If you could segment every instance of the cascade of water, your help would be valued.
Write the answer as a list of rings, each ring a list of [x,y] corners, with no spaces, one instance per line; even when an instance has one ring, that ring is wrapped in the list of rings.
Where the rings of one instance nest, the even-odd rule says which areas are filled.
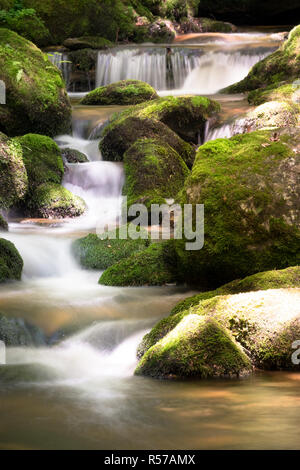
[[[72,65],[68,59],[68,54],[66,53],[62,53],[55,51],[51,51],[47,53],[48,55],[49,60],[60,70],[64,78],[66,85],[67,90],[69,88]]]
[[[259,48],[254,51],[249,50],[231,51],[222,52],[212,51],[204,53],[202,49],[182,48],[174,47],[169,54],[166,48],[159,47],[151,48],[122,48],[99,52],[98,57],[96,85],[101,86],[124,79],[136,79],[146,81],[159,91],[170,89],[180,89],[185,93],[193,93],[212,94],[220,89],[244,78],[252,66],[273,50],[269,48]]]
[[[241,134],[247,131],[246,125],[245,124],[245,120],[241,119],[230,123],[225,123],[221,126],[207,130],[205,137],[204,143],[213,140],[220,138],[230,138],[234,136],[234,135]]]

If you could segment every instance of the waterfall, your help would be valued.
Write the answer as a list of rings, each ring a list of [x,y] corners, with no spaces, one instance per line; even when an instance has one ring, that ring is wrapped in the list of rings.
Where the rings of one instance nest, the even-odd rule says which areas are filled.
[[[47,53],[49,60],[60,70],[62,74],[66,84],[66,88],[68,89],[70,82],[70,77],[72,68],[72,64],[70,62],[68,58],[68,54],[66,53],[62,53],[55,51],[51,51]]]
[[[101,86],[125,79],[136,79],[145,81],[159,91],[174,89],[187,93],[194,93],[211,94],[245,77],[253,65],[274,50],[267,48],[245,49],[237,51],[228,50],[224,52],[212,51],[205,52],[202,48],[185,48],[173,47],[169,49],[162,47],[140,47],[138,48],[117,48],[107,51],[99,51],[98,56],[96,84]]]
[[[207,129],[204,140],[204,143],[221,138],[230,138],[238,134],[242,134],[247,132],[247,124],[245,119],[239,119],[232,122],[228,122],[218,127]]]

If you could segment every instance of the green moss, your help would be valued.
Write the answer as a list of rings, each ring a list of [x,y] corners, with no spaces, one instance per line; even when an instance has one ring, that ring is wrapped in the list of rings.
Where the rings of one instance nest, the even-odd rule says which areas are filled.
[[[291,83],[285,83],[280,86],[274,85],[270,85],[264,88],[260,88],[252,91],[248,94],[248,99],[249,103],[257,106],[266,102],[273,101],[281,101],[279,102],[285,101],[290,102],[293,94],[295,93],[295,86]]]
[[[64,172],[63,162],[60,150],[55,142],[50,138],[45,136],[34,134],[28,134],[22,137],[13,140],[21,145],[23,152],[23,159],[27,171],[29,188],[29,192],[30,194],[39,186],[44,183],[55,183],[60,184],[62,180]]]
[[[11,280],[20,280],[22,272],[23,266],[23,261],[19,253],[15,247],[14,244],[7,240],[0,238],[0,283],[2,283]]]
[[[0,27],[6,28],[14,31],[29,40],[40,46],[48,45],[47,44],[50,38],[49,32],[45,25],[34,9],[24,8],[21,0],[16,0],[6,11],[1,9],[1,4],[0,7]]]
[[[32,195],[27,204],[26,210],[31,217],[42,218],[61,218],[76,217],[82,215],[85,210],[85,202],[79,197],[74,195],[68,190],[58,184],[52,183],[44,183],[37,188]]]
[[[113,46],[112,42],[104,38],[97,36],[82,36],[84,37],[70,38],[64,41],[63,45],[67,48],[72,49],[70,50],[89,49],[94,49],[98,50],[101,49],[105,49]]]
[[[128,239],[124,240],[119,238],[119,229],[117,229],[116,233],[110,232],[104,235],[106,238],[94,234],[90,234],[86,237],[76,240],[72,246],[72,251],[82,267],[89,269],[93,269],[102,270],[106,269],[117,262],[123,259],[128,258],[133,254],[144,250],[148,247],[150,243],[148,239],[140,239],[136,240]],[[111,237],[113,236],[117,237],[114,239]]]
[[[232,295],[223,295],[238,288],[238,284],[233,285],[233,289],[224,287],[222,296],[222,290],[216,291],[216,296],[209,297],[212,293],[207,293],[208,297],[201,296],[195,304],[185,304],[186,310],[179,310],[184,308],[184,304],[179,305],[174,314],[160,321],[143,339],[138,349],[138,357],[144,357],[147,364],[151,350],[159,349],[161,342],[168,343],[168,335],[176,336],[176,329],[180,330],[180,326],[185,319],[197,315],[204,319],[213,319],[230,331],[232,335],[239,344],[246,349],[253,364],[257,367],[269,370],[276,370],[280,369],[291,370],[297,369],[291,359],[293,342],[299,339],[300,327],[299,317],[300,307],[299,271],[278,273],[277,279],[275,273],[262,273],[264,278],[257,282],[258,278],[247,279],[243,281],[253,285],[255,289],[262,283],[263,289]],[[239,287],[241,288],[250,289],[250,285]]]
[[[299,197],[299,187],[295,170],[299,162],[300,156],[296,149],[299,142],[299,134],[289,135],[282,133],[275,142],[270,131],[258,131],[247,134],[238,135],[230,139],[219,139],[207,143],[199,149],[191,174],[187,179],[181,202],[205,205],[205,247],[199,251],[185,251],[185,241],[176,240],[176,249],[181,263],[182,279],[203,288],[216,287],[229,281],[259,272],[276,268],[279,269],[300,264]]]
[[[251,371],[251,363],[245,354],[228,331],[223,326],[213,319],[201,317],[197,315],[188,315],[171,331],[162,339],[147,351],[147,352],[142,358],[135,372],[136,375],[148,375],[158,378],[191,377],[195,377],[204,379],[212,377],[239,376]]]
[[[258,273],[240,280],[236,280],[221,287],[213,291],[204,292],[188,298],[179,303],[173,308],[172,313],[173,315],[182,312],[195,305],[198,305],[201,301],[220,295],[233,294],[245,292],[283,288],[291,288],[300,287],[300,266],[293,266],[295,267],[290,267],[283,270],[275,270]]]
[[[169,96],[135,106],[124,111],[113,118],[111,123],[106,130],[107,133],[116,126],[118,126],[124,122],[126,118],[135,116],[141,119],[150,119],[162,122],[184,139],[198,144],[198,134],[202,131],[206,121],[210,118],[215,117],[220,110],[220,105],[216,102],[205,97],[197,96],[187,96],[179,97]]]
[[[144,82],[137,80],[124,80],[105,86],[97,88],[88,94],[80,103],[84,105],[133,105],[158,98],[156,91],[151,86]]]
[[[254,129],[271,128],[297,127],[299,118],[299,114],[300,106],[295,104],[282,101],[269,101],[262,104],[253,110],[248,113],[247,117],[247,121],[253,125]]]
[[[236,30],[236,28],[230,23],[215,20],[208,18],[201,18],[202,33],[203,32],[213,32],[226,33],[230,33]]]
[[[291,81],[291,79],[298,79],[300,72],[300,26],[297,26],[290,32],[288,40],[276,51],[258,63],[252,68],[247,76],[241,81],[227,88],[223,91],[227,93],[239,93],[253,90],[264,87],[273,86],[279,86],[281,81]]]
[[[175,255],[172,249],[168,243],[154,243],[145,250],[134,254],[128,258],[120,261],[109,268],[103,273],[99,281],[100,284],[111,286],[132,286],[155,285],[163,285],[167,283],[172,283],[176,278],[174,266]]]
[[[28,187],[28,181],[26,169],[22,157],[22,149],[19,143],[13,140],[8,139],[4,134],[0,134],[0,208],[9,208],[19,202],[26,194]]]
[[[195,155],[195,150],[189,144],[178,137],[171,129],[161,122],[151,119],[141,119],[140,117],[130,116],[117,123],[113,123],[106,128],[104,132],[104,136],[100,143],[100,150],[104,159],[111,161],[122,161],[125,153],[138,139],[159,139],[162,145],[167,144],[178,153],[188,166],[191,166]]]
[[[164,201],[169,198],[173,199],[182,187],[189,171],[186,165],[178,153],[167,144],[161,143],[160,139],[142,139],[135,142],[135,144],[127,150],[124,156],[125,183],[122,194],[127,195],[129,206],[135,203],[142,203],[149,207],[157,202]]]
[[[6,83],[6,105],[1,105],[0,116],[0,130],[9,135],[21,135],[32,132],[53,136],[66,132],[70,129],[71,117],[71,108],[62,77],[59,71],[39,49],[30,42],[19,36],[15,33],[6,29],[0,29],[0,79]]]

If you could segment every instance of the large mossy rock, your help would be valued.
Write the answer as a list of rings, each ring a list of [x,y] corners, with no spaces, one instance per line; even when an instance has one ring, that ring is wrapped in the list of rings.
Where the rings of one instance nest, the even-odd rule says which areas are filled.
[[[175,256],[172,248],[166,243],[153,243],[145,250],[134,254],[128,258],[122,260],[108,268],[102,275],[99,281],[100,284],[110,286],[137,286],[152,285],[150,286],[163,285],[176,281]]]
[[[73,51],[73,50],[90,49],[95,49],[97,50],[102,49],[106,49],[112,47],[113,47],[113,43],[110,41],[104,38],[96,36],[83,36],[85,37],[73,38],[69,38],[64,41],[63,45],[67,48]]]
[[[232,280],[259,272],[276,268],[279,269],[300,264],[300,211],[299,200],[300,196],[299,165],[300,160],[299,133],[278,135],[275,141],[271,131],[257,131],[248,134],[238,135],[230,139],[218,139],[207,143],[199,149],[191,174],[187,179],[181,199],[182,203],[205,204],[205,242],[203,250],[192,251],[185,250],[185,240],[176,240],[176,246],[183,281],[203,287],[216,287]]]
[[[28,181],[26,169],[23,160],[22,148],[20,144],[14,140],[8,139],[5,135],[0,133],[0,208],[4,208],[7,209],[16,204],[25,197],[28,187]],[[1,112],[1,105],[0,106],[0,114]]]
[[[36,218],[50,218],[57,219],[78,217],[84,213],[85,209],[85,202],[79,197],[74,195],[70,191],[58,184],[54,183],[44,183],[39,186],[32,194],[26,205],[26,212],[28,216]]]
[[[219,295],[235,294],[239,293],[263,290],[285,288],[300,288],[300,266],[294,266],[281,270],[274,270],[258,273],[240,280],[235,280],[213,291],[204,292],[188,298],[178,303],[172,310],[172,314],[176,314],[188,309],[188,308],[198,304],[202,301]]]
[[[134,116],[130,116],[125,118],[118,123],[114,122],[106,127],[103,138],[100,142],[100,150],[104,160],[113,161],[122,161],[125,153],[137,140],[144,139],[158,139],[163,144],[167,144],[178,153],[187,165],[191,167],[194,160],[195,152],[191,145],[184,141],[167,126],[161,122],[151,119],[144,119]]]
[[[284,101],[269,101],[260,105],[253,110],[248,113],[244,123],[253,130],[256,130],[266,128],[280,128],[289,127],[296,128],[298,125],[300,114],[300,108],[298,105]]]
[[[6,347],[29,346],[40,346],[45,345],[46,341],[43,332],[37,327],[27,322],[22,319],[15,318],[11,318],[6,316],[0,312],[0,340],[3,341]]]
[[[119,238],[119,229],[117,229],[115,234],[109,232],[103,239],[95,234],[91,234],[74,242],[72,246],[72,251],[75,257],[79,262],[81,266],[87,269],[91,269],[104,270],[122,259],[128,258],[135,253],[145,250],[149,245],[150,242],[146,239],[140,239],[134,240],[129,238],[124,240]],[[112,236],[116,236],[116,238],[112,238]]]
[[[235,339],[246,351],[253,365],[259,368],[269,370],[297,370],[299,366],[292,363],[293,342],[299,340],[300,328],[300,288],[291,289],[274,289],[230,295],[218,296],[202,301],[197,305],[166,319],[155,327],[158,343],[154,338],[154,329],[151,333],[154,340],[154,346],[148,343],[149,349],[143,350],[145,343],[145,338],[139,351],[142,357],[141,364],[148,363],[151,367],[151,351],[160,350],[160,345],[168,344],[168,338],[173,337],[180,331],[182,322],[191,317],[197,316],[204,321],[216,321],[223,328],[230,330]],[[161,332],[161,338],[157,335],[159,327]],[[187,343],[193,345],[193,340],[189,339]]]
[[[23,266],[23,261],[19,253],[15,247],[14,244],[7,240],[0,237],[0,283],[2,283],[11,280],[20,280],[22,272]]]
[[[97,88],[86,95],[81,102],[82,105],[99,105],[103,106],[112,105],[135,105],[149,100],[153,100],[159,98],[154,88],[148,84],[139,80],[123,80],[109,85]]]
[[[168,144],[162,143],[160,139],[142,139],[135,142],[127,151],[124,156],[125,184],[123,188],[123,194],[128,197],[128,206],[138,203],[143,204],[150,208],[152,204],[165,204],[167,199],[173,199],[181,189],[185,180],[189,173],[187,166],[179,154]]]
[[[60,149],[54,141],[49,137],[36,134],[28,134],[15,140],[21,145],[23,152],[23,159],[27,171],[29,188],[30,195],[39,185],[46,183],[55,183],[60,184],[64,174],[64,170],[63,161]]]
[[[6,84],[6,105],[0,105],[0,130],[10,136],[21,135],[31,132],[52,136],[67,132],[70,128],[71,118],[71,107],[60,72],[35,45],[13,32],[6,29],[0,29],[0,79]]]
[[[106,132],[120,125],[129,117],[136,117],[142,119],[149,119],[162,122],[166,125],[182,138],[185,140],[198,144],[199,139],[199,135],[203,134],[206,121],[209,120],[216,121],[220,110],[220,106],[217,102],[201,96],[186,96],[176,97],[170,96],[141,104],[126,110],[113,118],[111,123]]]
[[[279,49],[255,65],[244,79],[236,84],[230,86],[223,91],[230,93],[239,93],[254,90],[260,88],[274,85],[278,85],[283,81],[299,78],[300,70],[300,24],[290,32],[288,39]]]
[[[174,378],[195,377],[203,379],[214,377],[240,376],[251,371],[251,363],[246,355],[230,333],[226,328],[214,319],[194,314],[190,314],[183,318],[179,324],[162,339],[147,351],[147,352],[142,358],[135,372],[136,375],[145,375],[157,378]]]
[[[150,332],[145,335],[138,348],[138,357],[141,357],[162,338],[172,330],[182,319],[186,315],[196,307],[200,307],[203,301],[215,298],[218,296],[232,295],[242,293],[262,291],[273,289],[287,289],[300,288],[300,267],[296,266],[281,270],[275,270],[258,273],[240,280],[236,280],[221,287],[215,290],[201,293],[187,298],[179,303],[173,308],[170,316],[161,320],[154,326]]]

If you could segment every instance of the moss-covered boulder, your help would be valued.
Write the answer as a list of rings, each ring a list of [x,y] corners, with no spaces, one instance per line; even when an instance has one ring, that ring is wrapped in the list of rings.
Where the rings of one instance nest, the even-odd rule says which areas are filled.
[[[128,197],[128,206],[137,203],[145,204],[149,208],[156,203],[166,203],[166,199],[171,199],[175,197],[182,187],[186,178],[189,173],[187,166],[181,157],[170,145],[162,143],[160,139],[142,139],[135,142],[127,151],[124,156],[125,184],[123,188],[123,194]]]
[[[9,208],[19,202],[26,194],[28,187],[28,181],[26,169],[23,160],[22,148],[20,144],[14,140],[8,139],[5,135],[0,133],[0,208]]]
[[[200,19],[201,23],[202,32],[210,32],[229,33],[235,32],[237,31],[237,27],[231,23],[203,17],[203,18]]]
[[[202,301],[219,295],[224,295],[255,291],[282,288],[300,288],[300,266],[295,266],[280,270],[273,270],[255,274],[240,280],[235,280],[215,290],[204,292],[188,298],[180,302],[173,308],[172,313],[173,315],[186,310],[190,307],[197,305]]]
[[[290,127],[294,128],[298,126],[300,114],[300,107],[292,103],[289,103],[285,101],[270,101],[260,105],[256,108],[248,113],[245,119],[245,127],[254,130],[272,128],[279,128]]]
[[[46,183],[55,183],[60,184],[62,180],[64,172],[63,160],[60,149],[54,141],[49,137],[36,134],[28,134],[22,137],[14,139],[14,140],[21,145],[23,152],[23,159],[27,171],[29,188],[29,195],[40,185]]]
[[[144,355],[141,363],[147,362],[147,358],[151,356],[151,351],[158,349],[160,344],[166,344],[170,336],[174,336],[181,324],[186,318],[198,316],[204,320],[214,320],[224,328],[228,329],[236,340],[246,351],[253,365],[259,368],[267,370],[298,370],[299,366],[292,363],[293,342],[299,340],[300,328],[300,288],[274,289],[230,295],[217,296],[203,301],[189,309],[165,319],[163,338],[158,340]],[[168,320],[170,324],[166,327]]]
[[[86,95],[80,103],[84,105],[99,105],[103,106],[110,105],[135,105],[150,100],[157,99],[158,95],[153,87],[146,83],[138,80],[123,80],[109,85],[97,88]]]
[[[143,43],[147,42],[156,43],[172,43],[175,37],[175,30],[171,27],[170,22],[162,20],[163,19],[159,19],[152,23],[148,23],[144,22],[144,24],[138,25],[134,28],[133,40],[138,43]]]
[[[167,144],[177,152],[190,168],[194,160],[195,150],[188,143],[184,141],[167,126],[161,122],[151,119],[141,119],[140,117],[130,116],[121,120],[118,123],[114,122],[108,125],[104,131],[104,136],[100,143],[100,150],[104,160],[113,161],[122,161],[125,153],[138,139],[159,139],[162,144]]]
[[[46,343],[45,335],[43,333],[38,327],[27,322],[22,319],[16,318],[11,318],[6,316],[0,312],[0,340],[4,342],[7,347],[28,346],[38,346],[45,345]]]
[[[19,253],[15,247],[14,244],[7,240],[0,237],[0,283],[2,283],[11,280],[20,280],[22,272],[23,266],[23,261]]]
[[[186,14],[181,20],[179,25],[176,30],[181,34],[196,33],[209,33],[213,32],[220,33],[229,33],[237,31],[237,27],[232,24],[228,22],[220,21],[209,18],[204,17],[198,18],[190,17],[192,16],[186,17]]]
[[[13,32],[6,29],[0,29],[0,79],[6,84],[6,105],[0,105],[0,130],[10,136],[21,135],[32,132],[53,136],[66,132],[70,129],[71,117],[71,107],[60,72],[50,61],[35,45]]]
[[[7,222],[1,214],[0,215],[0,231],[8,231],[8,224]]]
[[[163,319],[156,324],[149,333],[145,335],[138,348],[138,357],[140,358],[154,345],[174,328],[175,328],[182,318],[194,310],[193,307],[199,308],[203,301],[215,298],[219,296],[231,295],[240,293],[262,291],[273,289],[287,289],[300,288],[300,267],[296,266],[281,270],[276,270],[259,273],[240,280],[236,280],[221,287],[215,290],[201,293],[188,298],[180,302],[173,308],[170,316]]]
[[[199,137],[204,131],[206,120],[213,122],[217,121],[220,106],[217,102],[201,96],[183,96],[179,97],[169,96],[170,97],[161,98],[135,106],[124,111],[112,119],[111,127],[117,126],[123,122],[129,116],[134,116],[143,119],[150,119],[159,121],[165,124],[182,138],[185,140],[198,144]]]
[[[109,286],[127,286],[162,285],[176,281],[175,258],[174,252],[168,243],[152,243],[146,250],[137,252],[128,258],[124,259],[113,265],[104,272],[98,283]]]
[[[89,162],[88,158],[86,155],[79,151],[75,149],[67,148],[65,148],[61,150],[61,154],[64,159],[69,163],[85,163]]]
[[[242,135],[238,135],[230,139],[218,139],[207,143],[199,149],[191,174],[187,179],[181,199],[182,203],[205,204],[205,243],[202,250],[186,251],[184,239],[175,242],[181,266],[182,280],[203,287],[215,287],[231,280],[274,268],[280,269],[300,264],[300,208],[299,204],[300,190],[298,169],[300,156],[299,134],[297,130],[294,134],[278,134],[275,139],[272,131],[258,131]]]
[[[69,38],[64,41],[63,44],[65,47],[71,50],[90,49],[106,49],[112,47],[113,47],[113,43],[107,39],[101,37],[95,36],[83,36],[85,37],[73,38]]]
[[[248,94],[248,100],[250,104],[257,106],[267,102],[273,101],[286,102],[291,103],[296,92],[300,87],[300,85],[292,82],[284,82],[278,86],[278,84],[272,84],[266,87],[253,90]]]
[[[291,81],[292,78],[298,79],[300,72],[300,25],[293,29],[290,33],[287,41],[283,43],[279,49],[255,65],[244,79],[236,84],[228,87],[223,91],[230,93],[239,93],[278,84],[282,81],[287,80]]]
[[[134,254],[144,250],[148,247],[150,243],[148,239],[139,239],[135,240],[128,238],[123,240],[119,238],[120,229],[116,229],[116,233],[109,232],[102,237],[95,234],[91,234],[74,242],[72,246],[72,252],[82,267],[89,269],[105,270],[112,265],[121,260],[129,257]]]
[[[208,318],[194,314],[190,314],[183,318],[179,324],[162,339],[151,348],[147,352],[142,358],[135,372],[136,375],[145,375],[157,378],[174,378],[195,377],[203,379],[214,377],[228,377],[233,376],[238,377],[251,371],[251,364],[248,358],[241,348],[236,342],[228,330],[213,318]]]
[[[39,186],[32,194],[26,205],[26,212],[28,216],[36,218],[52,218],[56,219],[65,218],[71,218],[79,216],[83,214],[85,210],[85,202],[79,197],[74,195],[70,191],[58,184],[54,183],[44,183]]]

